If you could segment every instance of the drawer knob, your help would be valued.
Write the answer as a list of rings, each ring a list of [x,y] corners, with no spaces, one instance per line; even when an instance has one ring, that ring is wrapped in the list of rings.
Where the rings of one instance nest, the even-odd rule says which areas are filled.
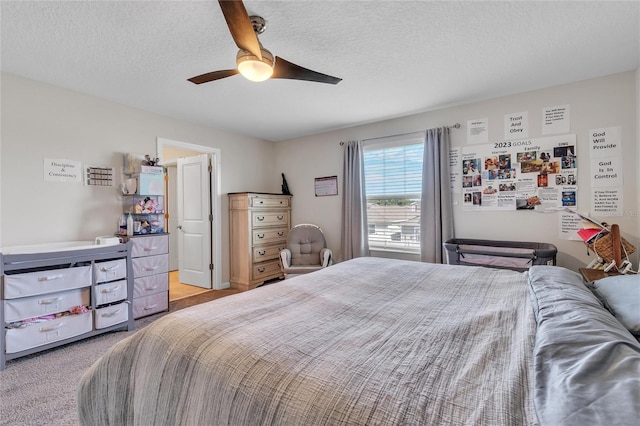
[[[110,270],[119,268],[119,266],[118,264],[107,267],[102,266],[99,271],[106,272]]]
[[[282,236],[284,236],[284,232],[281,231],[276,234],[281,237]]]
[[[279,220],[283,220],[284,218],[284,216],[277,216],[278,221]]]
[[[62,322],[56,325],[47,326],[39,328],[39,331],[42,332],[47,332],[56,330],[61,328],[67,324],[63,322]]]
[[[101,314],[101,317],[106,318],[112,317],[117,314],[121,312],[122,310],[122,308],[120,308],[112,312],[104,313]]]
[[[120,289],[120,285],[118,285],[108,288],[106,288],[101,290],[101,293],[105,294],[106,293],[112,293],[117,291]]]
[[[154,304],[150,306],[146,306],[142,309],[147,310],[151,310],[157,307],[158,305],[159,304]]]
[[[147,251],[152,251],[157,249],[157,247],[155,246],[151,246],[153,247],[146,247],[142,250]]]
[[[265,268],[263,267],[259,268],[258,267],[258,272],[261,273],[265,271]]]
[[[264,238],[265,234],[257,234],[257,237],[260,239]]]
[[[262,250],[263,251],[258,251],[258,253],[260,256],[264,256],[266,253],[266,251]]]
[[[60,297],[55,297],[57,298],[46,299],[40,300],[39,299],[38,304],[42,305],[46,305],[53,304],[62,300],[64,298]]]
[[[264,216],[260,217],[256,217],[256,219],[259,221],[263,221],[264,220]]]
[[[38,281],[48,281],[53,280],[65,278],[63,274],[57,274],[59,275],[54,275],[44,276],[38,277]]]

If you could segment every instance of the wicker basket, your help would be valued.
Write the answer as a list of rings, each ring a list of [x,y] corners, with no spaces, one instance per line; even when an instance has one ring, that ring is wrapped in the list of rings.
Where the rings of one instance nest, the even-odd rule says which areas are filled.
[[[606,263],[610,263],[613,259],[613,247],[612,238],[611,234],[607,234],[597,240],[593,243],[588,246],[595,254],[603,259]],[[631,244],[627,241],[624,238],[620,237],[621,249],[621,253],[623,258],[635,252],[637,248]]]

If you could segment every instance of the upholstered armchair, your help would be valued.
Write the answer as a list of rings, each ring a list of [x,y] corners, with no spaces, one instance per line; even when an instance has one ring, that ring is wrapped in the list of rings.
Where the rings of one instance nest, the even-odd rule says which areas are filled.
[[[286,279],[293,276],[316,271],[333,264],[332,255],[332,251],[326,247],[326,241],[323,232],[318,226],[310,224],[301,224],[293,227],[289,232],[287,238],[287,248],[280,251],[281,267]]]

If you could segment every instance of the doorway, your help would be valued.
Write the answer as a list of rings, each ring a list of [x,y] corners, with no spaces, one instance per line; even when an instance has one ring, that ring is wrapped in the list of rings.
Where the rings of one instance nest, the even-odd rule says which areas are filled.
[[[157,151],[160,162],[167,170],[167,210],[166,229],[169,234],[170,278],[169,300],[185,297],[211,289],[217,290],[222,289],[221,252],[221,237],[220,150],[215,148],[162,138],[157,138]],[[192,246],[181,247],[180,240],[183,231],[178,228],[179,211],[177,201],[184,195],[178,186],[179,164],[185,160],[199,156],[205,154],[210,160],[208,186],[204,187],[197,204],[210,206],[210,235],[210,245],[210,253],[201,254],[206,250],[198,250],[197,255],[202,258],[201,269],[207,268],[207,280],[206,284],[200,283],[195,286],[180,282],[179,276],[187,277],[191,271],[187,270],[185,275],[185,261],[188,266],[192,266],[194,256],[185,255],[186,251],[193,250]],[[189,192],[188,196],[192,199],[193,193]]]

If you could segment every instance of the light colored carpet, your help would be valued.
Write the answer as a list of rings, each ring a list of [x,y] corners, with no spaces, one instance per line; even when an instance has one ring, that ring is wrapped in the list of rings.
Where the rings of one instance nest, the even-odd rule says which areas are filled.
[[[78,425],[76,392],[79,381],[85,371],[115,343],[135,332],[119,331],[96,336],[88,339],[36,354],[8,361],[6,369],[0,372],[0,424],[13,426],[32,425],[70,426]],[[136,320],[136,331],[166,314],[166,312]]]

